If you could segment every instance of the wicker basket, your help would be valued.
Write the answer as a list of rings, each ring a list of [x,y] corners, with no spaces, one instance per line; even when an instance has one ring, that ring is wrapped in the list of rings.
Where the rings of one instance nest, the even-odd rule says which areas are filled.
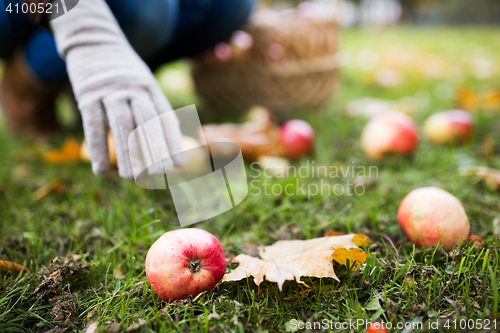
[[[282,116],[290,116],[291,111],[307,110],[311,111],[318,110],[333,96],[338,84],[337,51],[339,28],[335,17],[319,19],[304,18],[297,14],[297,9],[282,13],[275,13],[273,18],[266,10],[256,11],[246,30],[253,38],[252,48],[240,52],[232,45],[234,55],[228,62],[214,61],[207,61],[206,57],[197,59],[193,63],[192,72],[196,88],[202,100],[210,109],[221,110],[244,110],[255,105],[262,105]]]

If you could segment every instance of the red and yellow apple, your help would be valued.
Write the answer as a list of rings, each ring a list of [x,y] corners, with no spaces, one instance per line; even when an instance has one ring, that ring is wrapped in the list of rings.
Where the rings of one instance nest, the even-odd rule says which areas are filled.
[[[435,113],[426,120],[424,124],[424,133],[431,142],[439,144],[447,144],[455,142],[464,142],[469,139],[474,127],[473,121],[471,116],[468,112],[461,110],[451,110]]]
[[[361,138],[361,146],[367,156],[372,159],[379,159],[388,153],[399,154],[410,154],[415,150],[418,145],[418,131],[416,126],[412,119],[407,115],[401,112],[395,111],[391,111],[378,115],[370,120],[363,130]]]
[[[226,265],[223,250],[219,241],[214,235],[202,229],[191,228],[175,230],[165,233],[152,245],[147,254],[145,264],[146,276],[154,291],[162,301],[169,302],[186,298],[190,296],[195,296],[204,291],[211,291],[224,276]]]
[[[404,198],[400,205],[398,212],[398,222],[410,241],[420,247],[422,246],[429,247],[436,244],[441,240],[441,245],[444,249],[449,250],[463,240],[468,238],[470,227],[467,215],[460,201],[450,193],[442,189],[434,187],[423,187],[412,191]]]
[[[314,131],[308,123],[302,120],[295,119],[287,122],[280,128],[279,139],[282,146],[285,157],[296,159],[311,153],[314,147]]]

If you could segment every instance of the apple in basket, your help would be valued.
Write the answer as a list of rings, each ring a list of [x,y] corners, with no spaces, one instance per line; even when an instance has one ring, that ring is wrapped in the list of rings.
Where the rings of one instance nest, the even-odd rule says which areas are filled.
[[[152,245],[147,254],[145,264],[146,276],[154,291],[162,301],[169,302],[186,298],[190,296],[195,296],[204,291],[211,291],[224,276],[226,267],[224,254],[220,243],[214,235],[202,229],[191,228],[171,231],[164,234]]]

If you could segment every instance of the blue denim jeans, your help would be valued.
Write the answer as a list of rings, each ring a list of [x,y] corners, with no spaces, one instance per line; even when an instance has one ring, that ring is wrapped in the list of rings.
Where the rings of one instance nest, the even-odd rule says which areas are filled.
[[[195,55],[229,37],[231,33],[244,25],[249,17],[255,0],[106,0],[107,3],[135,51],[140,55],[153,70],[164,63],[184,57]],[[0,1],[0,58],[6,59],[18,48],[23,48],[27,60],[30,67],[39,78],[48,83],[60,83],[68,80],[65,63],[58,55],[54,39],[50,32],[45,30],[36,28],[26,31],[14,33],[10,27],[7,14]]]

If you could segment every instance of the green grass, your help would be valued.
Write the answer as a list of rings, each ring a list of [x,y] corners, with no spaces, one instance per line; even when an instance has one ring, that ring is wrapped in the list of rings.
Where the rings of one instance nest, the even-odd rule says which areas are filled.
[[[364,195],[316,195],[308,199],[306,195],[254,195],[255,188],[244,202],[231,211],[195,226],[210,231],[220,239],[227,257],[243,253],[255,254],[259,244],[269,245],[280,239],[305,239],[322,236],[327,231],[366,233],[375,243],[365,250],[372,254],[364,266],[353,273],[339,266],[336,271],[341,281],[306,279],[312,290],[306,295],[301,293],[306,287],[287,281],[281,293],[274,283],[264,282],[258,289],[251,279],[222,285],[214,292],[171,304],[161,303],[151,291],[144,274],[144,260],[149,247],[162,233],[179,227],[169,191],[146,191],[129,182],[120,179],[115,170],[102,177],[95,177],[86,163],[63,166],[43,164],[39,151],[48,148],[46,144],[12,139],[2,130],[0,137],[0,237],[0,258],[26,265],[31,272],[17,277],[0,274],[0,332],[81,330],[89,323],[97,321],[102,331],[198,331],[273,332],[292,331],[291,319],[307,322],[365,320],[390,322],[395,327],[398,322],[424,322],[423,331],[431,331],[438,319],[440,331],[454,331],[454,319],[459,331],[465,320],[497,320],[497,331],[500,327],[498,288],[500,284],[499,231],[493,220],[500,217],[500,196],[472,178],[458,175],[459,166],[472,164],[500,168],[500,116],[482,111],[474,114],[477,130],[471,143],[461,147],[436,147],[423,140],[412,158],[391,158],[374,164],[364,157],[359,146],[359,138],[365,119],[343,117],[340,111],[347,101],[367,96],[397,99],[410,96],[420,107],[414,118],[419,127],[431,112],[455,107],[455,90],[467,86],[480,91],[499,87],[500,33],[492,29],[424,29],[396,28],[375,33],[361,30],[348,31],[343,36],[341,46],[350,62],[342,70],[342,89],[323,116],[307,115],[317,132],[317,151],[309,163],[332,166],[378,166],[378,178],[368,180]],[[426,185],[437,186],[449,191],[462,201],[471,223],[471,232],[485,237],[485,246],[478,247],[466,242],[448,253],[439,248],[417,249],[408,242],[397,224],[396,212],[403,197],[413,189]],[[365,78],[370,74],[359,69],[355,60],[360,50],[371,49],[382,55],[395,50],[407,54],[424,54],[458,66],[463,75],[428,78],[417,73],[410,62],[402,84],[394,88],[381,88]],[[475,79],[470,65],[475,56],[493,56],[497,70],[490,79]],[[36,201],[32,192],[54,179],[64,180],[64,191]],[[184,98],[176,97],[174,104],[179,107],[194,102],[191,94]],[[295,179],[260,179],[275,184],[295,184]],[[443,98],[438,87],[451,87],[452,94]],[[318,183],[318,179],[299,179],[300,184]],[[63,137],[51,141],[52,148],[60,145]],[[492,138],[493,146],[487,149],[486,138]],[[327,180],[343,183],[352,178]],[[304,159],[297,166],[308,163]]]

